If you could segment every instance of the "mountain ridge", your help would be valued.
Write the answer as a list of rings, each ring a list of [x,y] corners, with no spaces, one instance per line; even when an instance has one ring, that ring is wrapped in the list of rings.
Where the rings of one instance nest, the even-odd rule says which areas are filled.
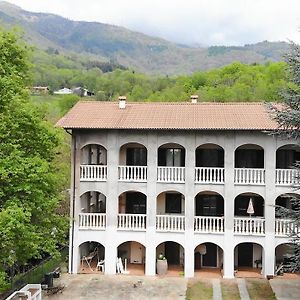
[[[123,27],[96,22],[74,21],[54,14],[30,12],[7,2],[0,1],[0,24],[5,27],[20,26],[24,31],[26,40],[38,48],[45,50],[53,48],[65,53],[73,52],[104,61],[112,61],[140,72],[151,74],[171,75],[186,74],[201,70],[206,70],[223,66],[234,61],[239,61],[243,63],[263,63],[282,60],[282,55],[288,48],[288,43],[282,42],[269,42],[265,41],[260,43],[242,46],[227,46],[195,47],[176,44],[160,38],[149,36],[143,33],[132,31]]]

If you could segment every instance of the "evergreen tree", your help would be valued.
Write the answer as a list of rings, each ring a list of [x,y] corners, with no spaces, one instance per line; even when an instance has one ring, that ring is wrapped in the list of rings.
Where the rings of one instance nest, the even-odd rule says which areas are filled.
[[[290,83],[286,89],[281,93],[283,102],[283,105],[274,105],[270,106],[272,115],[279,124],[278,129],[273,133],[284,138],[295,140],[295,143],[299,143],[300,133],[300,46],[294,43],[291,43],[291,50],[285,57],[290,78]],[[283,218],[289,219],[291,232],[289,236],[293,240],[293,244],[291,248],[291,253],[292,255],[285,267],[291,271],[300,270],[300,202],[299,198],[293,197],[291,200],[291,208],[276,207],[277,213]],[[298,174],[295,179],[295,184],[292,188],[295,190],[300,190],[300,162],[296,162],[293,167],[297,170],[296,174]]]

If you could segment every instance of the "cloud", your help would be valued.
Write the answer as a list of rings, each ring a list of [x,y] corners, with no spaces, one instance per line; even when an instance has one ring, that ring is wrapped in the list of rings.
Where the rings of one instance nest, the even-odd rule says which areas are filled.
[[[11,0],[10,2],[18,5],[27,10],[54,13],[76,20],[95,21],[123,26],[132,30],[139,31],[154,36],[158,36],[178,43],[212,45],[242,45],[246,43],[253,43],[264,40],[274,41],[291,39],[300,42],[299,28],[300,24],[300,0],[173,0],[126,0],[53,0],[49,1],[21,0]]]

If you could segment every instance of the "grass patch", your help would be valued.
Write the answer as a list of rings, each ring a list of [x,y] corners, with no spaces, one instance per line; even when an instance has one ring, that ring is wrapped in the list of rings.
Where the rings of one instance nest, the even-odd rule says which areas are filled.
[[[206,300],[213,299],[213,290],[212,286],[211,281],[200,280],[194,281],[195,280],[188,282],[188,285],[186,293],[186,300]]]
[[[246,285],[250,298],[250,299],[261,300],[276,300],[275,294],[274,293],[270,285],[268,280],[264,279],[246,279]]]
[[[223,300],[240,300],[240,298],[238,286],[237,281],[234,279],[223,279],[222,281],[221,279],[221,284],[222,296]]]

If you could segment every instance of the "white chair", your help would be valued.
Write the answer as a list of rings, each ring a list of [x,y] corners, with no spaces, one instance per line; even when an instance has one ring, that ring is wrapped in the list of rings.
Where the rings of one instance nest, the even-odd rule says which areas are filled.
[[[100,260],[97,264],[97,270],[102,272],[103,274],[105,270],[105,260]]]

